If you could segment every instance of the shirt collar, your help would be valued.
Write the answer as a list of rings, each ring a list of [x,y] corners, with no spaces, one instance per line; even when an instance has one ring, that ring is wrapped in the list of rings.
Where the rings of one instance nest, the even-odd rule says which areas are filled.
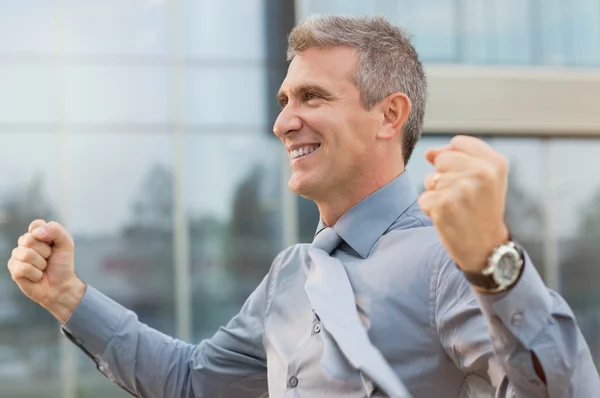
[[[384,233],[417,199],[417,194],[407,173],[403,173],[358,203],[345,213],[332,228],[341,236],[343,240],[355,250],[361,257],[366,258],[375,244]],[[317,234],[327,226],[321,218],[316,233]]]

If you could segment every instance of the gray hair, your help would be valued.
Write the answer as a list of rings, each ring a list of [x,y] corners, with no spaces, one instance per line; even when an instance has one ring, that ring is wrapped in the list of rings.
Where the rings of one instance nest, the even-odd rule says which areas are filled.
[[[362,105],[369,111],[384,98],[393,93],[403,92],[410,100],[413,107],[403,128],[403,155],[405,166],[410,158],[422,131],[427,95],[427,83],[423,66],[414,47],[410,41],[410,36],[402,30],[388,22],[382,17],[327,16],[313,15],[300,22],[291,32],[288,39],[287,60],[291,60],[298,54],[311,48],[347,47],[356,50],[360,56],[357,69],[352,78],[360,93]]]

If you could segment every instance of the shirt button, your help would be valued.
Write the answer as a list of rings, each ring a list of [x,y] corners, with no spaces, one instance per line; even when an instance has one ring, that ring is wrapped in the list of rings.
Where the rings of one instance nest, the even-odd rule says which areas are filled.
[[[518,326],[521,324],[523,316],[523,314],[522,312],[518,312],[514,314],[513,314],[511,318],[511,324],[514,326]]]
[[[321,325],[320,323],[316,323],[313,327],[313,332],[315,333],[319,333],[321,330]]]
[[[288,383],[289,387],[294,388],[298,385],[298,381],[297,377],[293,376],[289,378]]]

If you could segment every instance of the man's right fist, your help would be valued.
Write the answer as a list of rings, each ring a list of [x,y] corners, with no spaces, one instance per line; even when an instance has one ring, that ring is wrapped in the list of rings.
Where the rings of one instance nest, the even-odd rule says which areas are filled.
[[[72,238],[62,226],[55,222],[46,223],[42,220],[35,220],[30,224],[28,232],[19,238],[17,247],[13,250],[12,255],[8,262],[8,268],[14,281],[18,284],[23,293],[49,311],[62,323],[66,323],[84,295],[86,286],[76,275],[74,269],[74,243]]]

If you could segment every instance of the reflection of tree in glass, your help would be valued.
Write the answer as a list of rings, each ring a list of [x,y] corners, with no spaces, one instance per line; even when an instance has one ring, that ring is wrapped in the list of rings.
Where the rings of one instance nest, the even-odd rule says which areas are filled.
[[[266,274],[279,249],[273,235],[272,227],[277,221],[273,215],[268,200],[263,194],[266,182],[266,170],[260,165],[251,168],[235,189],[232,205],[232,216],[230,220],[220,220],[208,214],[190,218],[190,246],[192,268],[194,329],[196,338],[202,338],[212,334],[217,327],[227,322],[239,309],[241,305]]]
[[[55,332],[57,324],[56,320],[43,308],[26,297],[12,280],[7,270],[6,263],[20,236],[26,232],[29,225],[34,219],[41,218],[49,221],[55,219],[55,213],[44,196],[43,174],[35,174],[25,187],[7,192],[0,197],[0,257],[5,265],[0,268],[0,298],[3,308],[10,311],[0,316],[0,346],[4,344],[15,348],[26,357],[29,357],[32,365],[36,366],[35,370],[38,376],[45,376],[52,373],[55,369],[54,357],[50,356],[57,337]]]
[[[132,306],[133,310],[137,312],[142,321],[166,333],[173,333],[174,294],[173,287],[173,255],[172,226],[173,212],[172,189],[173,180],[170,168],[160,164],[155,164],[150,170],[146,178],[143,182],[133,204],[131,220],[122,229],[123,242],[126,249],[124,254],[130,277],[135,279],[135,302]]]
[[[271,212],[261,192],[265,180],[266,170],[261,165],[255,165],[238,186],[234,196],[232,218],[229,223],[227,240],[225,245],[227,266],[238,279],[238,291],[241,299],[245,299],[267,272],[279,250],[272,237],[273,232]]]
[[[562,294],[574,310],[583,333],[595,358],[596,364],[600,365],[600,313],[600,291],[598,287],[600,280],[600,188],[581,209],[580,216],[580,224],[573,237],[564,245],[565,249],[561,261],[561,278]]]
[[[44,197],[43,180],[43,174],[39,173],[34,175],[29,183],[24,189],[11,191],[0,198],[0,212],[2,216],[0,222],[0,250],[3,259],[8,260],[12,250],[17,244],[18,238],[27,231],[28,226],[34,219],[41,218],[49,221],[55,218],[54,212]],[[36,304],[23,295],[14,283],[10,283],[11,296],[19,310],[20,320],[25,323],[35,321],[36,324],[45,324],[55,326],[55,319]],[[0,273],[2,280],[11,280],[6,266],[0,268]]]

